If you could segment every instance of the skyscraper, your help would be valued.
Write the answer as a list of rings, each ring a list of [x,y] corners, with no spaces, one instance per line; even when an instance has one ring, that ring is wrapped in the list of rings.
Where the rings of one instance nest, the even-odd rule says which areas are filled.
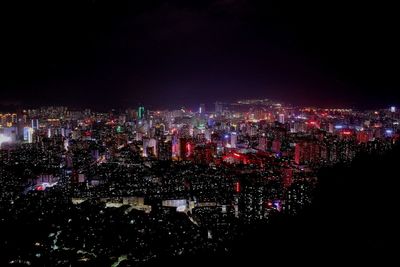
[[[284,124],[285,122],[285,115],[283,114],[279,114],[279,115],[278,119],[279,123]]]
[[[293,180],[293,169],[291,168],[284,168],[282,171],[282,182],[284,187],[288,187],[292,184]]]
[[[157,145],[157,151],[158,159],[161,160],[171,160],[172,156],[172,142],[168,140],[162,139],[160,139]]]
[[[205,112],[205,104],[200,104],[199,109],[199,114],[204,114]]]
[[[32,143],[33,139],[32,134],[33,136],[33,128],[29,127],[24,127],[23,130],[23,140],[29,142],[27,143]]]
[[[281,142],[279,140],[275,139],[274,141],[273,139],[272,146],[271,150],[274,152],[280,152],[281,148]]]
[[[304,142],[300,142],[295,144],[295,155],[294,159],[296,164],[303,164],[303,163],[308,161],[309,159],[309,148],[308,143]]]
[[[267,141],[266,137],[259,137],[258,148],[259,150],[266,151],[267,149]]]
[[[157,156],[157,144],[156,140],[152,138],[146,138],[148,137],[144,138],[143,139],[143,152],[142,156],[144,157],[148,157]]]
[[[141,120],[145,117],[144,116],[145,110],[143,106],[140,106],[138,109],[138,119]]]
[[[223,110],[223,104],[220,102],[215,102],[215,113],[218,114],[222,114]]]
[[[36,130],[40,129],[39,128],[39,120],[37,119],[32,119],[31,122],[32,127],[31,125],[31,127]]]
[[[183,137],[179,139],[180,158],[183,160],[187,160],[191,158],[193,154],[194,146],[193,141],[191,138],[187,138]]]
[[[236,132],[232,132],[230,137],[231,138],[230,143],[230,144],[232,148],[236,148],[237,144],[237,134]]]

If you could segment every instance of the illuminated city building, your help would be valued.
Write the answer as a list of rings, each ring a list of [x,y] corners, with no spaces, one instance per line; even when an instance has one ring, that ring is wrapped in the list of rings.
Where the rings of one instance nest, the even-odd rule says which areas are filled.
[[[158,142],[157,143],[157,155],[159,160],[167,161],[172,159],[172,142],[169,140],[162,139]]]
[[[236,132],[232,132],[230,136],[230,144],[231,148],[236,148],[237,146],[237,141],[238,137]]]
[[[285,124],[285,114],[281,114],[283,113],[279,114],[278,118],[278,122],[282,124]]]
[[[194,144],[192,139],[191,138],[187,138],[183,137],[179,139],[179,156],[181,160],[189,160],[193,156],[194,150]]]
[[[204,114],[206,112],[205,105],[206,104],[200,104],[199,109],[199,114]]]
[[[215,112],[217,115],[221,115],[223,112],[223,104],[220,102],[215,102]]]
[[[145,114],[145,110],[144,106],[140,106],[138,109],[138,119],[141,120],[144,118]]]
[[[33,128],[29,127],[24,127],[23,130],[23,140],[29,143],[32,143],[33,137],[33,132],[34,132]]]

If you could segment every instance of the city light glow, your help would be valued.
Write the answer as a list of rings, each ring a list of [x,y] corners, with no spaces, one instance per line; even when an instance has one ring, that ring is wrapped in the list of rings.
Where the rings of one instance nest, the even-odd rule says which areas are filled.
[[[12,142],[10,141],[12,140],[10,136],[7,136],[3,134],[0,134],[0,146],[4,143]]]

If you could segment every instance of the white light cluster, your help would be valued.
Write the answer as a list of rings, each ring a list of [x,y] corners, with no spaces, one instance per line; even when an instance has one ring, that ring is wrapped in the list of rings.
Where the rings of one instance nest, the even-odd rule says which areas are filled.
[[[0,147],[2,143],[11,142],[11,137],[1,134],[0,135]]]

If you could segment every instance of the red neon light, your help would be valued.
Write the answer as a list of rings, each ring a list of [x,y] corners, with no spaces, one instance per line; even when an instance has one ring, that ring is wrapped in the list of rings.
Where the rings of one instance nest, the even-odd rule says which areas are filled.
[[[240,184],[241,183],[237,182],[235,184],[235,192],[238,193],[240,192]]]
[[[45,189],[46,188],[42,185],[38,185],[40,186],[36,186],[35,189],[37,191],[44,191]]]
[[[344,130],[343,135],[351,135],[351,132],[349,131],[345,131]]]

